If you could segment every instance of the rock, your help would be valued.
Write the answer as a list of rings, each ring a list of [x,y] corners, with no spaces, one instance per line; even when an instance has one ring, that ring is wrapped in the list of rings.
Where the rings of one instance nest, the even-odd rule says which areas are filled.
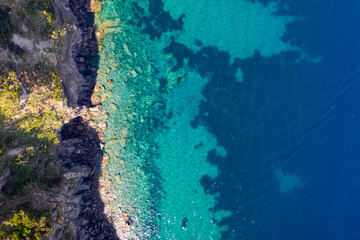
[[[90,186],[86,184],[84,184],[83,186],[82,184],[81,190],[86,190],[90,189]]]
[[[97,125],[103,130],[106,130],[107,128],[107,123],[105,122],[101,122]]]
[[[110,79],[108,83],[109,87],[109,88],[113,88],[114,86],[112,79],[111,81]]]
[[[84,153],[84,150],[82,149],[77,149],[76,152],[76,154],[80,154],[79,155]]]
[[[102,158],[99,152],[101,152],[99,139],[96,131],[90,128],[81,117],[76,117],[63,126],[58,132],[58,136],[60,140],[57,151],[57,161],[63,168],[67,170],[63,175],[66,179],[73,181],[73,185],[69,185],[63,189],[58,199],[59,203],[57,209],[54,214],[54,219],[63,219],[60,221],[54,221],[54,231],[49,235],[49,239],[56,240],[60,238],[54,237],[57,230],[63,232],[68,228],[74,239],[98,239],[101,234],[103,239],[113,240],[118,239],[115,230],[104,215],[104,206],[101,200],[96,181],[96,172]],[[65,149],[70,149],[77,149],[72,154]],[[104,158],[109,160],[109,156],[104,154]]]
[[[89,109],[90,112],[92,114],[90,115],[97,116],[101,113],[101,105],[97,105],[97,106],[90,108]]]
[[[120,163],[123,167],[125,165],[125,161],[122,159],[121,158]]]
[[[134,79],[137,75],[137,72],[135,70],[131,70],[131,74]]]
[[[63,175],[66,179],[70,180],[68,179],[76,178],[85,177],[86,175],[86,174],[78,172],[66,172],[68,173],[64,173]]]
[[[104,134],[100,133],[99,134],[99,140],[101,141],[105,141],[106,137]]]
[[[103,161],[109,161],[109,155],[105,153],[103,155]]]
[[[118,182],[120,182],[121,178],[120,179],[120,174],[117,174],[115,177],[115,181]]]
[[[98,167],[102,158],[101,144],[96,131],[88,126],[81,117],[76,117],[61,127],[57,134],[60,141],[57,147],[55,164],[64,171],[64,177],[70,181],[63,181],[58,189],[51,193],[39,193],[32,201],[48,206],[52,206],[53,231],[48,235],[50,240],[71,239],[103,239],[112,240],[118,239],[114,229],[104,214],[104,206],[100,197],[97,182]],[[90,6],[90,0],[52,0],[60,29],[69,26],[64,41],[64,45],[59,47],[57,51],[59,74],[62,81],[63,90],[70,106],[74,108],[81,106],[92,107],[100,98],[95,98],[93,103],[91,98],[94,91],[97,72],[98,68],[96,59],[98,54],[98,45],[93,24],[94,13],[89,12]],[[7,181],[7,173],[0,177],[0,190]],[[77,116],[80,109],[74,109],[73,116]],[[69,24],[63,19],[69,19],[74,25]],[[95,2],[94,9],[99,9]]]
[[[93,105],[98,105],[101,101],[101,99],[98,95],[94,94],[93,94],[91,98],[91,101]]]
[[[119,109],[117,105],[113,103],[110,103],[110,105],[114,110],[118,110]]]
[[[98,68],[96,58],[98,54],[98,43],[95,34],[93,22],[94,14],[88,11],[90,4],[90,0],[53,0],[58,15],[62,15],[64,11],[76,24],[76,28],[71,28],[67,29],[66,42],[65,40],[66,46],[58,50],[59,60],[60,77],[63,79],[63,86],[64,92],[70,106],[92,106],[91,98],[95,85],[95,77]]]
[[[97,31],[95,34],[98,40],[102,40],[100,39],[104,38],[105,34],[101,31]]]

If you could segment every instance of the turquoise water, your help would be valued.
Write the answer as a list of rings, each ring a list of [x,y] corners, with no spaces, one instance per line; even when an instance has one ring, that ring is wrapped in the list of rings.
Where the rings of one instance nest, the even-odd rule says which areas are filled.
[[[148,34],[142,33],[143,28],[138,25],[147,14],[149,4],[155,6],[157,2],[137,1],[103,1],[102,11],[98,17],[98,23],[107,35],[102,41],[103,50],[100,63],[99,82],[103,87],[102,96],[108,96],[102,105],[109,116],[106,134],[107,142],[105,148],[110,157],[110,162],[107,167],[112,185],[109,190],[118,197],[111,202],[114,214],[121,216],[124,212],[134,220],[133,226],[123,231],[133,238],[198,239],[221,239],[221,231],[228,231],[228,226],[218,226],[222,219],[231,216],[231,211],[215,210],[218,195],[207,194],[200,182],[203,176],[217,178],[218,168],[207,161],[208,153],[214,150],[218,156],[226,157],[226,150],[217,144],[216,137],[204,126],[192,127],[191,123],[199,113],[199,105],[204,98],[201,93],[209,80],[209,76],[202,76],[197,72],[185,66],[180,66],[172,54],[164,54],[164,49],[169,46],[173,37],[179,42],[196,51],[199,47],[195,40],[201,41],[203,45],[217,45],[220,50],[229,51],[231,58],[251,56],[255,49],[267,56],[295,48],[289,44],[284,43],[280,39],[284,33],[286,24],[292,21],[292,17],[279,17],[272,15],[276,9],[275,3],[265,7],[261,4],[242,1],[198,1],[195,6],[192,1],[184,1],[180,4],[172,0],[164,1],[164,11],[168,12],[168,18],[179,19],[184,13],[183,26],[184,30],[179,31],[170,28],[163,31],[157,39],[152,40]],[[238,81],[242,81],[240,67],[238,73]],[[146,12],[139,18],[140,9]],[[114,180],[118,174],[120,181]],[[104,28],[104,24],[111,27]],[[265,27],[267,31],[260,31]],[[110,80],[113,86],[108,85]]]
[[[134,1],[102,0],[102,12],[97,14],[96,27],[106,34],[101,43],[98,83],[100,87],[104,113],[108,113],[105,150],[110,159],[106,167],[111,185],[107,190],[114,195],[109,199],[112,218],[124,239],[351,239],[355,238],[353,225],[334,230],[334,222],[326,220],[326,215],[359,222],[347,209],[343,212],[340,202],[350,202],[336,197],[340,187],[326,191],[329,184],[335,186],[343,180],[345,185],[355,180],[353,166],[337,174],[338,159],[355,159],[360,154],[352,148],[348,151],[344,150],[347,142],[359,142],[348,129],[336,130],[344,125],[339,116],[357,117],[358,110],[353,106],[351,111],[334,114],[338,105],[355,102],[354,95],[345,95],[353,89],[357,77],[358,37],[354,36],[358,5],[346,0],[346,5],[336,1],[327,5],[322,1],[182,0],[140,0]],[[349,206],[355,206],[358,200],[352,199]],[[359,190],[350,188],[341,194]],[[126,224],[124,219],[131,219],[131,225]],[[354,123],[351,129],[360,127]],[[348,155],[343,152],[355,152]]]

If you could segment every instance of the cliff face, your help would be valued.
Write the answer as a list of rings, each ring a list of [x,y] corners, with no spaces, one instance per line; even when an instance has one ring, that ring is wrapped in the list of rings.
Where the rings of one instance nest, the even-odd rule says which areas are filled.
[[[102,155],[100,144],[97,133],[87,125],[81,117],[76,117],[62,127],[58,133],[60,141],[57,150],[57,158],[61,166],[68,171],[64,174],[65,180],[73,183],[65,186],[68,187],[59,193],[59,200],[57,204],[55,216],[58,220],[54,227],[54,229],[50,235],[50,239],[70,239],[68,235],[72,234],[73,239],[117,239],[113,228],[104,215],[104,206],[100,198],[98,190],[97,177],[99,173],[98,169]]]
[[[90,10],[90,0],[51,0],[52,6],[46,5],[44,10],[38,9],[40,3],[50,3],[50,0],[19,0],[21,4],[15,4],[0,0],[0,7],[4,6],[9,7],[10,25],[7,41],[0,43],[0,60],[7,64],[0,66],[0,121],[2,129],[0,135],[0,238],[7,239],[4,234],[12,234],[9,229],[2,230],[2,226],[6,225],[7,217],[12,211],[31,209],[45,214],[52,223],[52,230],[45,239],[117,239],[114,229],[103,213],[104,206],[98,193],[98,178],[102,155],[101,143],[98,133],[90,126],[96,126],[91,119],[93,115],[99,115],[101,108],[92,104],[91,99],[95,87],[98,57],[98,48],[93,21],[94,15]],[[60,79],[67,106],[61,99]],[[30,19],[35,27],[39,21],[42,25],[38,29],[26,23]],[[27,174],[25,179],[17,173],[19,169]],[[35,170],[39,177],[30,183],[27,179],[34,179]],[[16,24],[17,33],[12,28],[11,21]],[[52,170],[51,176],[42,168]],[[28,11],[34,11],[33,15],[27,16]],[[10,116],[4,113],[11,109]],[[44,33],[42,28],[51,29]],[[44,141],[36,141],[41,136]],[[53,135],[57,129],[57,138]],[[44,38],[39,43],[38,37]],[[38,69],[40,62],[42,71]],[[39,127],[31,125],[35,122]],[[21,183],[21,189],[16,187]]]
[[[68,104],[73,107],[82,106],[92,107],[92,104],[90,99],[94,89],[96,78],[98,59],[98,44],[95,35],[95,29],[93,24],[94,20],[94,13],[90,12],[90,0],[65,0],[53,0],[54,5],[58,16],[59,16],[59,25],[67,28],[66,43],[58,52],[59,68],[61,76],[63,80],[63,85],[64,93],[68,100]],[[75,24],[75,27],[66,27],[69,22]],[[69,18],[68,22],[63,19]]]
[[[63,201],[59,202],[57,209],[64,212],[58,213],[57,220],[60,215],[63,219],[56,224],[54,230],[50,235],[50,239],[57,239],[58,231],[62,231],[61,237],[71,232],[75,239],[117,239],[115,231],[113,227],[106,218],[104,214],[104,206],[101,200],[98,189],[98,178],[102,155],[98,133],[88,125],[87,121],[80,116],[73,119],[62,127],[58,134],[60,141],[57,150],[57,158],[60,165],[67,171],[64,175],[67,180],[76,183],[68,186],[70,187],[60,194]],[[66,13],[76,25],[69,33],[66,40],[65,51],[66,54],[64,60],[60,59],[59,64],[60,75],[63,76],[63,88],[69,104],[73,107],[90,107],[90,113],[99,114],[99,110],[92,104],[91,99],[94,90],[98,65],[98,44],[95,36],[94,19],[94,13],[90,12],[90,0],[71,0],[67,1],[59,0],[54,0],[57,11]],[[63,20],[58,22],[63,25]],[[73,231],[68,232],[69,227]],[[90,117],[86,114],[85,119]]]

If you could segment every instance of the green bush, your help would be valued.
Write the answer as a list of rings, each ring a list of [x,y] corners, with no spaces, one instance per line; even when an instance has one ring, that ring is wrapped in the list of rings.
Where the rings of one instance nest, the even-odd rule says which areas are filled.
[[[56,74],[54,69],[41,61],[33,66],[28,66],[17,73],[14,70],[14,66],[4,63],[0,63],[0,152],[1,159],[0,164],[0,169],[9,168],[12,173],[3,189],[5,196],[10,198],[16,195],[26,195],[29,186],[35,186],[45,189],[50,189],[60,184],[61,180],[61,174],[54,170],[50,164],[54,159],[53,149],[58,142],[56,135],[56,131],[62,124],[62,120],[63,112],[55,111],[53,107],[56,102],[62,101],[62,93],[60,77]],[[28,94],[26,105],[27,110],[23,111],[23,105],[19,105],[19,98],[22,92],[22,86]],[[5,154],[9,149],[20,149],[20,155],[12,156]]]
[[[2,223],[0,227],[0,239],[9,240],[39,240],[43,239],[49,234],[52,229],[51,223],[46,216],[32,216],[28,213],[22,210],[20,210],[13,215],[10,219]]]
[[[11,9],[8,7],[1,7],[0,5],[0,44],[8,44],[10,41],[11,37],[15,30],[15,28],[11,22],[10,18],[9,13]]]
[[[9,50],[17,55],[22,55],[24,52],[24,50],[19,46],[14,43],[10,43],[8,47],[9,47]]]
[[[28,13],[32,14],[36,14],[36,12],[40,10],[41,11],[45,11],[50,14],[53,15],[54,15],[55,12],[50,0],[30,0],[27,6],[27,9]]]
[[[6,196],[13,196],[17,194],[23,194],[23,190],[24,186],[28,185],[29,183],[36,182],[39,180],[39,170],[35,167],[38,167],[31,162],[26,164],[21,165],[17,165],[18,159],[15,159],[6,165],[10,165],[11,171],[12,173],[7,184],[4,186],[3,191]]]
[[[55,21],[56,17],[54,9],[50,0],[30,0],[26,7],[26,11],[28,12],[29,20],[27,23],[27,25],[31,31],[36,33],[38,35],[44,40],[51,38],[52,34],[55,30]]]

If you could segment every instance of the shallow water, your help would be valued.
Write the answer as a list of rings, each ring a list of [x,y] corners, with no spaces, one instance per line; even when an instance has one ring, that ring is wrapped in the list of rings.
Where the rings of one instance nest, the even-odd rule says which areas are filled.
[[[120,216],[124,214],[132,219],[132,225],[123,229],[132,239],[309,239],[359,239],[360,214],[359,159],[360,154],[359,113],[359,93],[360,27],[359,2],[347,0],[321,1],[280,0],[276,1],[221,0],[141,0],[136,1],[102,0],[102,12],[97,17],[98,28],[105,32],[100,59],[98,83],[102,88],[101,96],[103,101],[104,111],[108,113],[105,151],[111,156],[107,168],[112,186],[108,190],[116,196],[109,201],[113,212]]]

